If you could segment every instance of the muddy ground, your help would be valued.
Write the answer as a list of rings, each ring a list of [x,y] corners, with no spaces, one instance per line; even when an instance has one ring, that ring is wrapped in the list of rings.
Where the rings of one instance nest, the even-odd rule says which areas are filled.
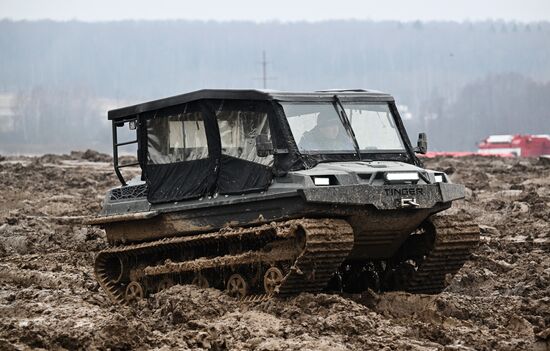
[[[111,304],[94,279],[92,269],[94,254],[105,246],[105,235],[101,230],[81,225],[82,217],[97,213],[105,190],[117,184],[107,156],[88,151],[61,156],[23,157],[0,157],[0,350],[39,349],[107,349],[314,350],[471,350],[550,350],[550,161],[534,159],[464,158],[431,159],[426,161],[427,167],[443,170],[468,187],[468,197],[452,210],[472,215],[482,227],[481,244],[444,293],[435,296],[392,293],[359,297],[305,293],[290,299],[277,299],[256,303],[240,303],[214,289],[201,290],[191,286],[175,286],[150,298],[134,307],[120,307]]]

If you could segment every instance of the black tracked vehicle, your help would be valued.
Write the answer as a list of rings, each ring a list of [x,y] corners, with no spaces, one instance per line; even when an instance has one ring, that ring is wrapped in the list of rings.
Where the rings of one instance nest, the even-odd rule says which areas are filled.
[[[356,293],[369,289],[437,293],[445,288],[447,276],[457,273],[480,238],[477,225],[453,216],[435,215],[450,207],[453,201],[464,197],[464,186],[450,183],[446,174],[424,169],[416,154],[426,151],[426,137],[421,133],[416,148],[411,145],[391,95],[365,90],[336,90],[305,93],[249,90],[201,90],[195,92],[110,111],[107,118],[112,121],[115,171],[122,185],[112,189],[106,195],[101,213],[88,223],[104,227],[110,246],[96,257],[95,274],[101,286],[115,302],[126,303],[179,283],[219,288],[238,298],[251,298],[330,290]],[[119,147],[137,143],[137,164],[119,163]],[[127,182],[122,171],[126,166],[140,166],[141,176]],[[136,140],[119,141],[120,130],[126,126],[136,133]]]

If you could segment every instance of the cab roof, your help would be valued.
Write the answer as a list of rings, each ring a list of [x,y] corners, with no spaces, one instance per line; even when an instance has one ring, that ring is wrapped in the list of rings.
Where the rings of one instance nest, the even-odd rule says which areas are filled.
[[[271,90],[247,90],[225,89],[204,89],[187,93],[130,106],[108,111],[108,120],[115,120],[123,119],[137,114],[160,109],[193,101],[207,99],[228,99],[251,100],[301,101],[331,101],[336,94],[343,101],[355,100],[382,101],[394,101],[393,97],[389,94],[374,90],[354,89],[336,89],[307,92],[294,92]]]

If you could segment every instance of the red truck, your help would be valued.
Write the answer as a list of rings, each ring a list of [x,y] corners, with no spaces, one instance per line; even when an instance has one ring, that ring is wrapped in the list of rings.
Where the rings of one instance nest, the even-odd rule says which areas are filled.
[[[523,135],[517,134],[515,135],[492,135],[481,142],[478,146],[478,153],[483,154],[511,154],[518,157],[535,157],[545,155],[550,155],[550,135]]]

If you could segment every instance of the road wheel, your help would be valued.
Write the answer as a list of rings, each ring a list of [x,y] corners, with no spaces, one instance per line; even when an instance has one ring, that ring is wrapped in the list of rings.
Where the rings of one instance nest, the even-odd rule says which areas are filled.
[[[143,299],[144,295],[144,290],[142,286],[138,282],[134,281],[133,281],[128,284],[128,285],[125,292],[125,298],[127,302],[127,303],[131,304]]]
[[[209,283],[207,279],[201,274],[199,273],[200,274],[196,274],[192,281],[192,284],[200,288],[204,288],[203,289],[209,288]]]
[[[175,285],[173,279],[169,277],[165,277],[161,279],[157,286],[157,292],[159,292],[168,289],[173,286]]]
[[[248,285],[244,278],[239,274],[234,274],[230,276],[227,282],[227,293],[231,296],[237,298],[242,298],[248,294]]]
[[[264,277],[264,288],[266,293],[270,295],[276,293],[278,290],[278,288],[281,283],[283,279],[283,273],[279,268],[275,267],[271,267],[265,272]]]

